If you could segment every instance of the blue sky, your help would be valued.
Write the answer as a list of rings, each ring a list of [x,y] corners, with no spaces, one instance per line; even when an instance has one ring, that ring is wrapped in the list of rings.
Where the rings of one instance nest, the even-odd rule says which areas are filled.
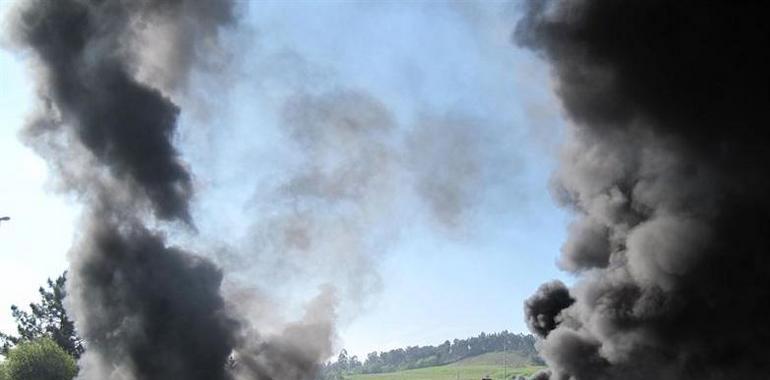
[[[436,344],[449,339],[502,330],[525,332],[521,303],[540,283],[555,278],[567,279],[554,265],[569,217],[552,202],[547,185],[554,166],[563,123],[544,64],[509,42],[517,11],[512,4],[500,2],[385,2],[253,2],[244,4],[243,29],[231,33],[225,46],[230,55],[216,70],[203,71],[192,80],[191,93],[176,99],[183,109],[177,145],[196,177],[197,194],[194,212],[200,226],[198,235],[170,230],[173,240],[219,261],[239,285],[270,293],[273,304],[286,309],[285,319],[316,293],[319,285],[330,283],[341,288],[338,347],[357,354],[415,344]],[[418,176],[408,169],[395,175],[398,191],[373,193],[396,211],[380,211],[381,201],[357,206],[370,211],[347,214],[345,221],[322,224],[336,234],[351,223],[366,231],[353,260],[367,264],[347,270],[346,254],[327,247],[344,247],[337,238],[321,242],[306,262],[273,257],[254,235],[284,210],[276,205],[275,184],[289,181],[309,157],[285,133],[286,102],[301,94],[318,100],[340,92],[366,95],[388,112],[394,126],[385,145],[399,163],[403,145],[433,120],[457,122],[463,136],[470,136],[469,150],[453,152],[429,163],[440,165],[454,155],[473,154],[478,174],[461,188],[471,195],[457,223],[447,226],[431,220],[431,212],[418,195],[399,189]],[[0,308],[35,300],[38,286],[67,267],[66,253],[75,235],[78,206],[74,197],[56,192],[43,161],[16,138],[34,104],[34,83],[22,55],[4,50],[0,52],[0,174],[0,213],[14,218],[0,226]],[[0,314],[0,330],[13,328],[9,310]],[[434,138],[430,134],[413,152],[430,151]],[[276,272],[288,279],[276,285]],[[333,157],[348,157],[346,153],[333,152]],[[9,3],[3,1],[0,10],[4,13]],[[363,214],[367,219],[350,221]]]

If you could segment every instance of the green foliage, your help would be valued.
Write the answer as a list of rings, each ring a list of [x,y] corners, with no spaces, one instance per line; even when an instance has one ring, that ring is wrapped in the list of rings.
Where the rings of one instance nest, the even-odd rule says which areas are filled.
[[[2,366],[4,373],[0,379],[5,380],[72,380],[77,373],[75,359],[49,338],[41,338],[37,340],[22,342],[8,352],[7,358]]]
[[[17,325],[17,336],[0,333],[0,354],[6,355],[12,347],[22,342],[31,341],[44,337],[50,338],[63,349],[77,359],[84,350],[83,341],[76,333],[73,321],[69,319],[63,305],[63,301],[66,295],[66,272],[54,280],[48,279],[47,288],[39,287],[41,299],[40,303],[30,303],[30,312],[22,310],[16,305],[11,306],[12,315]]]

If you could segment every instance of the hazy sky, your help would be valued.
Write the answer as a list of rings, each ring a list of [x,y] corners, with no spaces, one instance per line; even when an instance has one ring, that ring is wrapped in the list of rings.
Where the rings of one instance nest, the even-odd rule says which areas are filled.
[[[559,108],[552,94],[545,65],[509,42],[517,11],[512,4],[493,2],[410,3],[245,2],[242,28],[231,33],[221,53],[190,82],[192,94],[176,100],[183,109],[177,146],[194,174],[197,194],[193,211],[199,224],[197,234],[167,229],[173,240],[217,260],[238,288],[251,287],[272,295],[270,308],[283,310],[287,319],[325,283],[342,289],[338,346],[356,354],[408,345],[436,344],[449,339],[502,330],[525,332],[521,303],[542,281],[565,277],[554,266],[568,218],[552,201],[547,187],[562,129]],[[9,306],[36,300],[37,287],[67,267],[67,252],[76,233],[78,202],[73,196],[56,192],[43,161],[16,138],[34,104],[34,85],[23,55],[0,50],[0,214],[13,218],[0,226],[0,308],[0,330],[12,330]],[[319,156],[325,164],[352,161],[393,187],[373,185],[335,209],[313,208],[309,219],[318,224],[311,249],[287,259],[270,238],[292,216],[297,196],[305,207],[307,193],[286,191],[287,186],[306,180]],[[363,112],[373,104],[387,115],[388,133],[342,141],[339,134],[327,132],[304,140],[295,136],[328,112]],[[385,155],[385,166],[371,165],[368,160]],[[1,1],[0,10],[4,15],[10,3]],[[443,192],[453,195],[447,207]]]

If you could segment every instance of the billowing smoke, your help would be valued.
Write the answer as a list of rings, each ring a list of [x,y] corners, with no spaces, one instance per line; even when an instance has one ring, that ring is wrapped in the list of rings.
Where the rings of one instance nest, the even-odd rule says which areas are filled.
[[[525,312],[528,326],[538,337],[545,338],[549,332],[556,328],[561,321],[560,316],[561,311],[574,303],[574,299],[570,296],[569,291],[565,285],[559,281],[553,281],[540,286],[536,294],[530,297],[525,303]]]
[[[203,31],[216,34],[217,29],[208,27],[212,24],[226,24],[233,20],[231,5],[226,2],[203,2],[181,1],[162,2],[142,1],[137,2],[119,1],[101,3],[82,1],[35,1],[23,5],[13,32],[19,40],[33,50],[41,65],[41,96],[46,103],[46,120],[41,120],[28,130],[28,137],[32,139],[64,134],[86,149],[92,158],[109,170],[109,174],[124,185],[130,185],[133,199],[148,199],[157,217],[164,219],[181,219],[190,223],[188,205],[191,194],[191,179],[172,144],[179,109],[157,89],[139,82],[136,78],[141,62],[135,53],[146,41],[140,38],[145,36],[150,25],[167,25],[187,17],[200,21]],[[195,44],[199,33],[187,33],[188,41],[178,41],[180,61],[194,60],[190,45]],[[151,38],[162,40],[162,35]]]
[[[321,362],[331,357],[342,300],[357,305],[380,284],[373,266],[408,219],[420,214],[411,210],[417,206],[442,228],[454,233],[465,224],[480,196],[482,184],[493,176],[483,162],[501,151],[478,137],[485,127],[477,120],[451,114],[440,117],[428,112],[409,125],[401,126],[386,105],[365,91],[337,87],[316,92],[294,89],[284,100],[278,126],[295,158],[270,190],[257,194],[259,209],[243,223],[248,226],[247,242],[226,247],[233,252],[195,252],[168,244],[170,230],[189,237],[193,247],[199,242],[192,210],[195,179],[174,145],[180,113],[179,101],[187,101],[198,72],[217,67],[226,45],[225,34],[238,23],[239,5],[231,0],[110,1],[69,0],[20,2],[13,13],[10,34],[33,68],[38,83],[39,107],[22,133],[22,139],[48,161],[60,188],[83,202],[83,219],[71,254],[68,308],[89,345],[79,364],[81,379],[313,379]],[[305,314],[296,321],[284,321],[281,287],[296,282],[320,288],[319,294],[305,305]],[[217,256],[224,269],[206,259]],[[267,291],[258,287],[279,283]]]
[[[529,1],[515,33],[516,42],[532,49],[551,64],[558,92],[571,125],[555,181],[556,196],[576,214],[559,266],[577,275],[578,281],[569,293],[547,286],[527,302],[527,317],[534,332],[545,337],[539,348],[551,371],[537,378],[585,380],[614,379],[754,379],[770,377],[768,318],[770,314],[770,262],[768,258],[770,215],[767,137],[763,132],[768,124],[768,57],[763,46],[770,46],[770,33],[764,8],[759,3],[729,2],[578,0],[574,1]]]
[[[71,254],[70,308],[89,347],[80,362],[79,379],[243,379],[312,378],[318,363],[330,354],[327,347],[333,333],[333,311],[319,310],[334,304],[334,291],[326,291],[316,299],[320,306],[308,305],[308,317],[275,336],[259,337],[248,323],[236,317],[220,291],[224,273],[204,257],[167,245],[164,233],[152,227],[160,221],[179,222],[194,229],[189,207],[193,190],[191,175],[173,145],[179,109],[168,96],[185,91],[190,72],[208,53],[216,52],[220,31],[236,21],[234,4],[229,1],[40,1],[21,3],[15,15],[12,33],[20,47],[31,54],[39,77],[40,111],[24,130],[24,139],[47,159],[58,174],[62,187],[75,193],[86,205],[78,241]]]
[[[85,232],[83,241],[73,249],[78,258],[74,264],[77,276],[73,276],[70,287],[74,292],[70,303],[74,306],[79,327],[88,343],[88,349],[81,362],[80,378],[87,379],[161,379],[178,378],[201,379],[225,379],[225,363],[233,348],[236,322],[225,314],[225,303],[219,292],[222,274],[212,263],[200,257],[165,245],[163,237],[149,231],[139,223],[112,219],[119,216],[94,216]]]
[[[86,206],[78,244],[72,250],[69,306],[89,347],[81,360],[79,379],[229,379],[225,366],[235,344],[238,323],[227,315],[224,300],[219,291],[223,275],[216,266],[203,258],[167,245],[163,235],[144,226],[149,216],[193,225],[188,209],[192,190],[192,179],[172,144],[179,109],[164,93],[136,79],[144,58],[137,55],[154,26],[183,25],[187,30],[174,40],[174,73],[184,75],[186,68],[194,63],[198,41],[215,39],[219,27],[234,21],[233,6],[227,1],[116,1],[100,2],[68,0],[60,1],[30,1],[19,5],[12,32],[18,43],[32,53],[38,69],[41,110],[25,131],[24,138],[56,167],[64,185],[83,198]],[[181,76],[165,83],[179,85]]]
[[[248,380],[255,379],[315,379],[320,364],[333,354],[331,350],[335,334],[337,297],[334,288],[328,286],[323,288],[321,293],[307,305],[302,320],[289,324],[279,333],[262,340],[254,336],[254,329],[242,337],[241,347],[236,355],[238,379]]]

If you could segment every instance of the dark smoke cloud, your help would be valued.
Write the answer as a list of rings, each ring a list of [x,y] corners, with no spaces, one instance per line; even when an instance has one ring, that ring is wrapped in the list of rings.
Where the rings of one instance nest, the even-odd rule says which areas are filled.
[[[770,263],[768,257],[770,214],[767,140],[763,131],[768,124],[768,58],[764,46],[770,45],[766,11],[760,3],[708,3],[689,1],[577,1],[529,1],[514,34],[519,44],[532,49],[551,64],[564,109],[572,124],[555,179],[557,197],[577,213],[562,253],[560,266],[579,275],[577,285],[569,291],[576,303],[561,311],[562,323],[549,333],[539,347],[554,379],[753,379],[770,377],[767,319],[770,315]]]
[[[241,330],[239,322],[228,315],[225,299],[219,294],[223,276],[219,269],[206,259],[167,245],[163,234],[148,229],[149,216],[193,224],[188,211],[192,188],[191,177],[173,145],[179,108],[159,89],[138,79],[142,73],[149,78],[163,70],[146,68],[149,59],[143,46],[173,36],[165,57],[174,57],[166,69],[175,76],[159,82],[167,91],[182,87],[198,56],[199,42],[216,40],[218,28],[234,21],[233,4],[228,1],[33,1],[20,3],[14,15],[11,33],[20,47],[31,54],[38,74],[41,110],[25,131],[24,140],[47,158],[68,189],[74,191],[86,204],[82,229],[71,255],[72,275],[69,285],[68,306],[89,346],[79,363],[81,379],[231,379],[225,366]],[[183,32],[167,33],[167,28]]]
[[[556,328],[561,321],[560,312],[574,303],[574,299],[570,296],[569,291],[565,285],[559,281],[553,281],[540,286],[535,294],[525,301],[524,308],[528,326],[533,332],[542,338],[545,338],[549,332]]]
[[[190,33],[170,50],[178,52],[175,63],[186,62],[176,73],[184,73],[192,58],[191,47],[202,32],[211,32],[214,25],[232,21],[229,2],[187,2],[115,1],[101,2],[73,1],[32,1],[20,10],[13,33],[20,43],[32,49],[42,67],[44,82],[40,91],[48,109],[46,117],[55,123],[37,123],[38,128],[27,131],[39,138],[39,134],[57,134],[63,128],[71,129],[71,135],[117,178],[134,186],[137,199],[148,198],[158,217],[165,219],[177,218],[190,222],[188,203],[192,193],[191,176],[182,164],[172,143],[179,109],[158,90],[138,81],[135,76],[139,63],[134,51],[138,44],[137,37],[151,25],[172,23],[179,18],[194,18],[203,29],[198,33]]]
[[[200,257],[165,245],[163,237],[148,230],[140,224],[121,222],[87,226],[87,239],[73,249],[80,258],[72,266],[77,276],[73,277],[71,288],[76,291],[71,302],[78,312],[77,317],[88,346],[88,353],[81,364],[80,377],[86,379],[106,379],[124,376],[139,379],[226,379],[224,364],[231,352],[235,339],[236,322],[226,315],[224,299],[218,294],[223,275],[212,263]],[[91,220],[106,221],[102,216]]]

